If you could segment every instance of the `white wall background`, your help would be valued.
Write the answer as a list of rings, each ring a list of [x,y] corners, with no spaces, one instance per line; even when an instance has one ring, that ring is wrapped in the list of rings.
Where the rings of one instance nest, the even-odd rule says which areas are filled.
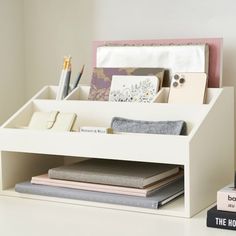
[[[17,108],[23,104],[25,93],[25,85],[23,73],[24,71],[24,61],[23,38],[23,1],[19,0],[0,0],[0,68],[1,72],[0,81],[0,124],[5,121],[8,117],[16,111]]]
[[[84,62],[87,67],[82,82],[89,83],[91,75],[92,40],[100,40],[176,38],[209,37],[224,37],[224,45],[223,85],[236,86],[235,76],[236,72],[236,32],[235,28],[236,16],[236,0],[230,0],[128,0],[22,0],[0,0],[0,53],[0,66],[2,73],[0,80],[0,122],[22,104],[22,100],[26,100],[44,85],[58,83],[64,54],[73,56],[73,71],[72,78],[74,78]]]
[[[234,22],[236,22],[236,1],[232,0],[177,0],[125,0],[66,0],[24,0],[25,30],[26,76],[27,96],[31,96],[37,90],[46,84],[57,84],[59,79],[63,55],[71,54],[73,58],[73,76],[75,77],[82,64],[86,63],[86,71],[82,82],[89,82],[91,78],[91,42],[94,40],[123,39],[146,39],[169,38],[216,37],[224,37],[224,85],[236,85],[234,78],[236,71],[234,64],[236,60],[236,32],[234,29]]]
[[[92,51],[91,44],[93,40],[126,39],[184,38],[193,37],[224,37],[224,60],[223,77],[224,85],[236,85],[234,77],[236,70],[234,63],[236,59],[236,33],[234,29],[236,3],[234,0],[181,0],[177,1],[173,0],[120,0],[42,0],[0,0],[0,50],[1,54],[0,61],[0,66],[2,73],[0,80],[0,123],[25,101],[44,85],[49,84],[58,84],[63,56],[70,54],[73,58],[73,79],[76,76],[82,64],[86,64],[85,74],[82,82],[89,83],[91,76],[91,59]],[[4,101],[7,97],[8,104]]]

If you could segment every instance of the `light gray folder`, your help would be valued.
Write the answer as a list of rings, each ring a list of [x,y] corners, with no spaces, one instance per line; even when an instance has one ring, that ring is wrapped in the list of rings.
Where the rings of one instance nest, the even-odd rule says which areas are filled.
[[[16,192],[30,194],[40,195],[54,197],[81,200],[99,202],[103,203],[116,204],[131,206],[146,208],[158,209],[160,206],[165,204],[174,198],[182,194],[184,190],[184,180],[182,176],[181,178],[162,188],[158,190],[152,195],[148,197],[141,197],[124,195],[108,193],[99,192],[82,190],[73,189],[58,187],[48,186],[44,185],[32,184],[29,182],[25,182],[16,184],[15,189]]]

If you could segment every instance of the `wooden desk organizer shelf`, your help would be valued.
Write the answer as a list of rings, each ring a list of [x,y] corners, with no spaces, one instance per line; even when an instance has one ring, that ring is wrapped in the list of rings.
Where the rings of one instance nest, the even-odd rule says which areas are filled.
[[[57,86],[47,86],[38,93],[6,122],[0,129],[0,148],[1,152],[0,173],[0,184],[1,194],[5,195],[37,199],[108,208],[184,217],[190,217],[211,204],[216,200],[216,191],[233,180],[234,167],[234,135],[233,88],[226,88],[208,89],[207,105],[175,105],[165,103],[168,93],[168,87],[159,92],[158,103],[147,104],[133,103],[119,103],[92,101],[87,101],[89,86],[81,86],[63,101],[55,101]],[[175,164],[184,166],[185,182],[185,192],[184,197],[175,200],[158,210],[147,209],[99,203],[39,196],[16,193],[13,186],[17,183],[29,179],[35,175],[46,172],[49,168],[60,165],[69,161],[69,157],[101,158]],[[154,120],[185,120],[188,125],[188,136],[141,134],[105,134],[101,135],[71,132],[57,132],[16,129],[18,127],[27,125],[33,112],[38,111],[45,111],[57,110],[77,113],[80,126],[109,126],[113,116],[118,116],[135,119]]]

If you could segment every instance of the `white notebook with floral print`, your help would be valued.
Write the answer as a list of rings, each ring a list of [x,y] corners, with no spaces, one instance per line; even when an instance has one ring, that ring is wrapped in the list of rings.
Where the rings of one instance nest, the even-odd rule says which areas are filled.
[[[115,75],[113,76],[112,77],[112,81],[109,96],[109,101],[118,102],[143,102],[148,103],[152,102],[153,98],[157,94],[159,86],[159,78],[155,76],[139,76]]]

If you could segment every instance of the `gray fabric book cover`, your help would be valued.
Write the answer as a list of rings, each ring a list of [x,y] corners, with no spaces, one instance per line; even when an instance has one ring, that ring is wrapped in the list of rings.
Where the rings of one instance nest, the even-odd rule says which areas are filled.
[[[96,183],[101,184],[121,186],[139,188],[143,188],[148,185],[177,173],[179,170],[178,166],[173,165],[153,163],[138,162],[124,161],[112,160],[94,159],[90,159],[85,161],[73,164],[73,165],[57,167],[49,170],[48,174],[49,178],[74,181]]]
[[[30,194],[40,195],[53,197],[64,198],[79,200],[92,201],[104,203],[116,204],[139,207],[145,208],[158,209],[163,202],[167,203],[169,198],[170,200],[175,195],[182,194],[184,187],[184,181],[183,176],[177,180],[166,186],[158,190],[149,197],[141,197],[124,195],[108,193],[99,192],[73,189],[58,187],[48,186],[44,185],[32,184],[29,182],[25,182],[16,184],[15,189],[16,192]]]

